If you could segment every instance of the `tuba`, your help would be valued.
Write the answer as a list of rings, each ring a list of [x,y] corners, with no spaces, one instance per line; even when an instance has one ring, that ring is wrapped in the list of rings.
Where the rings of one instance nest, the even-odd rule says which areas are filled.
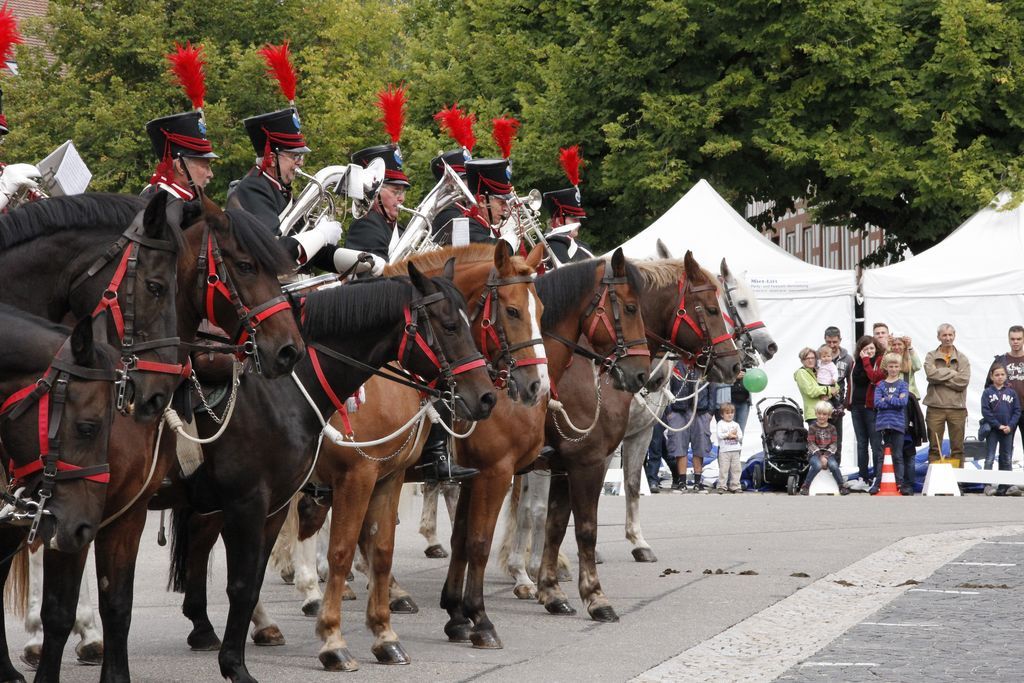
[[[443,162],[443,174],[441,179],[415,209],[399,206],[400,210],[409,213],[413,216],[393,250],[389,255],[388,262],[393,263],[403,260],[412,255],[433,250],[438,248],[431,238],[433,220],[443,210],[460,200],[472,205],[476,202],[475,198],[457,173],[447,163]]]
[[[350,195],[353,199],[351,212],[354,218],[358,219],[364,217],[376,199],[385,177],[386,169],[384,160],[380,158],[373,158],[366,167],[361,169],[361,180],[359,184],[358,194]]]
[[[307,185],[299,195],[279,216],[279,236],[286,236],[292,233],[296,226],[304,223],[295,233],[300,233],[316,224],[320,217],[326,215],[334,219],[337,215],[336,197],[343,196],[359,200],[363,197],[363,178],[364,169],[358,164],[328,166],[320,170],[314,175],[310,175],[296,167],[296,174],[308,180]]]
[[[531,189],[525,200],[517,195],[514,190],[512,196],[508,201],[510,216],[503,227],[502,232],[507,232],[514,236],[518,242],[524,240],[533,248],[538,244],[543,245],[547,254],[546,260],[550,260],[550,268],[554,269],[563,265],[551,249],[544,235],[544,231],[539,219],[539,213],[542,202],[542,196],[538,189]]]

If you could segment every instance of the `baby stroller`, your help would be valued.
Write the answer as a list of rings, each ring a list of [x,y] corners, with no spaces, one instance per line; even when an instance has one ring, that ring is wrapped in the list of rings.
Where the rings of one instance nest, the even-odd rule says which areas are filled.
[[[785,487],[789,495],[796,495],[809,466],[807,454],[807,428],[800,406],[792,399],[785,397],[765,397],[756,404],[757,415],[762,427],[763,461],[760,471],[755,468],[753,477],[755,487],[759,487],[762,481],[772,486]],[[762,404],[768,401],[773,402],[762,410]]]

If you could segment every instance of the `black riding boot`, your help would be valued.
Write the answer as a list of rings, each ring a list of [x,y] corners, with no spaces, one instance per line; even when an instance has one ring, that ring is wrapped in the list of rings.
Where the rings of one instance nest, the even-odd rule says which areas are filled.
[[[422,453],[421,464],[425,483],[435,483],[441,481],[454,481],[471,478],[479,473],[477,469],[460,466],[452,460],[448,451],[448,435],[443,426],[435,423],[432,427]]]

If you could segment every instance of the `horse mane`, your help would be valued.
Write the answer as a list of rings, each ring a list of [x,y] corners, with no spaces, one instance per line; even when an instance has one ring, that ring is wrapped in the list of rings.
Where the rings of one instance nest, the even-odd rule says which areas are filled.
[[[403,261],[396,264],[390,264],[383,271],[385,275],[402,275],[406,273],[406,263],[412,263],[423,272],[436,271],[441,271],[449,259],[454,257],[457,264],[488,263],[494,263],[494,245],[490,243],[473,243],[467,245],[455,247],[451,246],[414,255]],[[512,256],[511,261],[516,270],[516,275],[530,275],[533,271],[526,263],[525,259],[520,256]]]
[[[631,262],[637,269],[645,286],[649,288],[659,288],[676,284],[685,271],[684,261],[680,259],[658,259],[654,260],[633,261]],[[702,272],[708,283],[718,286],[717,278],[709,271],[701,266]]]
[[[146,205],[146,200],[133,195],[106,193],[88,193],[77,195],[51,198],[43,201],[32,202],[0,216],[0,250],[7,249],[43,236],[69,231],[93,230],[114,233],[123,231]]]
[[[418,295],[408,277],[383,277],[358,280],[339,286],[313,292],[305,299],[304,314],[304,331],[313,342],[329,336],[356,334],[360,330],[368,330],[387,326],[402,318],[404,307]],[[445,294],[446,298],[466,304],[461,292],[449,281],[440,277],[430,278]]]
[[[294,270],[295,264],[281,244],[251,213],[240,208],[233,208],[225,211],[230,223],[233,234],[241,249],[251,255],[261,269],[279,275],[287,274]]]
[[[592,295],[596,270],[600,264],[605,263],[607,268],[611,268],[610,262],[595,258],[564,265],[535,279],[536,290],[544,305],[541,324],[548,327],[553,326],[579,307],[582,299]],[[632,262],[627,260],[625,265],[627,281],[636,292],[640,290],[641,276],[639,271]]]

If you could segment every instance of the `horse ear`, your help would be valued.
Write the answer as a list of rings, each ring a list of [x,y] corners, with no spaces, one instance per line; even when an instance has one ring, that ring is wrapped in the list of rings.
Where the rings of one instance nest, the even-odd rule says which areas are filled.
[[[420,294],[425,296],[435,292],[435,285],[425,276],[418,269],[411,261],[407,266],[410,279],[414,287]],[[445,267],[447,270],[448,264]]]
[[[205,221],[215,229],[226,229],[228,226],[227,216],[221,208],[206,195],[202,193],[201,198],[202,214]]]
[[[723,258],[720,265],[720,273],[724,282],[731,277],[731,275],[725,258]]]
[[[495,243],[494,256],[494,266],[499,273],[504,273],[510,264],[510,258],[512,254],[511,246],[506,240],[500,239]]]
[[[545,249],[543,244],[537,244],[529,253],[526,259],[526,262],[529,267],[535,270],[538,268],[543,259]]]
[[[168,205],[181,202],[168,202],[170,195],[164,191],[158,191],[153,196],[145,208],[143,218],[143,229],[146,236],[153,238],[158,238],[164,235],[169,222]]]
[[[660,237],[656,241],[656,248],[658,257],[662,259],[671,259],[672,257],[671,253],[669,249],[662,240]]]
[[[620,246],[615,251],[612,256],[611,262],[613,274],[614,277],[624,277],[626,273],[625,257]]]
[[[700,265],[698,264],[691,251],[688,250],[684,258],[684,265],[687,278],[696,282],[702,282],[706,280],[704,273]]]
[[[443,268],[442,272],[442,276],[450,281],[454,281],[455,269],[455,264],[456,260],[454,256],[451,256],[446,262]]]
[[[91,317],[85,317],[78,321],[73,330],[71,337],[71,350],[76,364],[85,367],[91,367],[94,365],[95,349],[92,326],[94,321]]]

